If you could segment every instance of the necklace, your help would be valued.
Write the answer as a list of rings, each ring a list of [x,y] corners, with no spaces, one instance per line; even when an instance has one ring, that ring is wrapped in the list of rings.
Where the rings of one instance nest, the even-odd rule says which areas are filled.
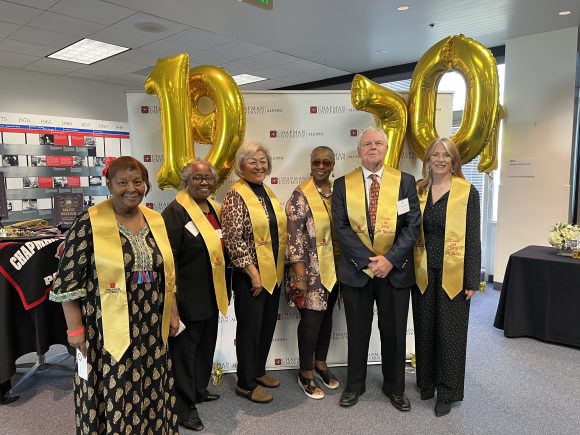
[[[315,183],[314,183],[319,194],[325,198],[331,198],[333,191],[333,186],[332,182],[329,181],[330,191],[328,194],[324,193],[320,187]]]

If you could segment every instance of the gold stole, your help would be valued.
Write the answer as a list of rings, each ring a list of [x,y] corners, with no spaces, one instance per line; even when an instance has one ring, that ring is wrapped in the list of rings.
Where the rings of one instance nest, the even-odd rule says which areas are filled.
[[[285,254],[287,229],[287,218],[284,210],[271,189],[267,186],[263,185],[273,207],[277,221],[279,246],[276,266],[272,250],[272,243],[267,214],[264,209],[257,196],[245,180],[240,179],[231,187],[239,193],[248,210],[252,224],[255,247],[258,260],[258,267],[263,286],[269,293],[273,293],[276,284],[280,285],[282,281],[284,273]]]
[[[317,251],[321,281],[322,285],[330,292],[331,292],[337,280],[336,276],[332,238],[330,216],[317,190],[313,179],[309,178],[299,186],[306,198],[312,213],[314,222]]]
[[[118,227],[111,200],[106,200],[97,205],[90,207],[88,211],[92,226],[95,261],[101,302],[104,347],[116,361],[120,361],[130,343],[129,314],[123,252]],[[162,320],[162,340],[166,345],[169,334],[171,307],[175,284],[175,274],[174,261],[163,218],[160,214],[142,205],[138,205],[145,218],[163,258],[165,281],[165,293]]]
[[[453,177],[448,199],[446,217],[445,230],[442,287],[451,300],[458,295],[463,289],[465,247],[467,208],[471,184],[459,177]],[[421,224],[420,238],[415,246],[414,253],[417,284],[422,294],[426,290],[428,282],[427,261],[423,228]],[[423,215],[429,191],[425,191],[419,198],[422,216]]]
[[[377,209],[374,238],[371,244],[367,221],[367,215],[365,181],[360,167],[345,176],[347,211],[351,227],[366,247],[377,255],[383,255],[391,249],[395,239],[397,219],[397,205],[400,187],[401,171],[385,166],[381,180]]]
[[[199,206],[190,196],[187,191],[183,190],[177,193],[176,200],[186,210],[189,216],[200,232],[208,250],[210,260],[212,267],[212,272],[214,288],[218,308],[222,315],[226,316],[229,303],[226,284],[225,273],[225,259],[221,240],[212,225],[206,217]],[[221,207],[209,198],[206,200],[211,204],[219,219],[221,216]]]

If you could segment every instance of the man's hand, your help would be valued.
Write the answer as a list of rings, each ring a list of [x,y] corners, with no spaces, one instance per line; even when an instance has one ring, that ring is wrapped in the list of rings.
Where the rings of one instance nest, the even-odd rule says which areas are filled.
[[[369,257],[370,262],[368,266],[377,278],[384,278],[390,273],[393,268],[393,264],[385,257],[381,255],[377,256]]]

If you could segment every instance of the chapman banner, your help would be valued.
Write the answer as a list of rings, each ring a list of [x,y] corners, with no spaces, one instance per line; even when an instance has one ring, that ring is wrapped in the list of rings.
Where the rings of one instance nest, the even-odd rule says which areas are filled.
[[[246,113],[246,141],[255,140],[263,142],[270,150],[273,166],[271,175],[266,180],[282,203],[286,202],[294,188],[309,176],[309,163],[310,151],[315,147],[323,145],[331,147],[336,155],[335,178],[345,174],[361,164],[356,149],[362,131],[368,127],[376,125],[372,114],[357,111],[351,106],[350,91],[268,91],[244,93]],[[133,156],[145,163],[153,182],[164,158],[158,98],[144,93],[127,93],[128,112]],[[281,298],[276,329],[267,363],[268,369],[294,368],[299,366],[299,362],[296,331],[300,316],[297,309],[288,307],[284,294]],[[236,319],[232,303],[226,317],[221,316],[215,356],[215,361],[221,363],[227,373],[235,370],[237,365],[235,347]],[[334,315],[332,337],[327,361],[329,365],[345,365],[347,361],[347,331],[343,308],[337,304]],[[452,114],[452,94],[439,94],[437,100],[436,130],[443,136],[451,136]],[[160,212],[175,198],[175,190],[160,190],[154,181],[151,191],[145,199],[146,205]],[[405,145],[401,160],[400,169],[416,176],[420,176],[421,162],[417,160],[415,153]],[[375,309],[375,317],[368,357],[369,363],[377,363],[381,361],[380,343]],[[407,354],[414,353],[414,340],[412,314],[410,309],[407,332]],[[237,179],[233,171],[217,192],[218,201],[222,200],[226,192]],[[195,144],[195,155],[203,159],[209,150],[209,145]]]

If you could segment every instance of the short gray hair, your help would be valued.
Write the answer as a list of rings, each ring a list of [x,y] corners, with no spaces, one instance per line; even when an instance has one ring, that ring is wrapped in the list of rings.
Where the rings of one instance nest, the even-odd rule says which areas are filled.
[[[212,173],[217,179],[218,173],[215,167],[211,163],[206,160],[196,158],[196,159],[187,164],[181,171],[180,178],[180,189],[186,189],[189,184],[189,180],[193,172],[193,167],[200,165],[205,165],[209,167]]]
[[[268,164],[268,169],[267,174],[270,175],[272,168],[272,161],[270,153],[263,143],[255,141],[256,142],[249,142],[245,143],[240,147],[236,153],[235,159],[234,170],[237,176],[238,175],[241,179],[242,177],[241,169],[245,160],[254,156],[257,152],[262,151],[266,156]]]
[[[362,144],[362,139],[365,134],[372,131],[378,133],[383,136],[386,145],[388,145],[388,139],[386,133],[380,128],[371,126],[371,127],[366,128],[362,133],[358,141],[358,146],[359,148]]]

